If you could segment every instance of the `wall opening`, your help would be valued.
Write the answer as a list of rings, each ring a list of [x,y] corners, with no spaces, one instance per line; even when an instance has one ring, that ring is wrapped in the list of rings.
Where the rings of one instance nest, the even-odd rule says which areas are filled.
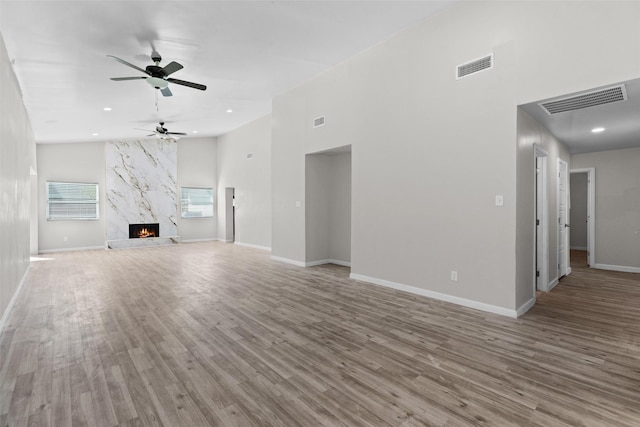
[[[305,264],[309,266],[330,263],[346,266],[351,266],[351,146],[345,146],[330,150],[306,155],[305,168],[305,231],[306,253]]]

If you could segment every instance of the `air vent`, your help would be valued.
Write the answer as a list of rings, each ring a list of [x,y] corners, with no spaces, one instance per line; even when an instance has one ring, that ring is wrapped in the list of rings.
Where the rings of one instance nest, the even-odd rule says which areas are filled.
[[[624,85],[617,85],[619,86],[610,87],[574,96],[566,97],[538,104],[550,115],[592,107],[627,100],[627,93]]]
[[[315,118],[313,122],[313,127],[316,128],[325,125],[325,116],[321,116],[316,118]]]
[[[486,56],[461,65],[458,65],[456,69],[456,78],[460,79],[479,72],[482,71],[493,68],[493,54],[491,54]]]

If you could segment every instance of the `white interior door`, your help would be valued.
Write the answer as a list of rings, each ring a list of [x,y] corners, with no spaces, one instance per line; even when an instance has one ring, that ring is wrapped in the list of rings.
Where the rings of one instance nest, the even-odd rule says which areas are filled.
[[[568,215],[568,167],[567,163],[561,160],[558,160],[558,278],[568,274],[568,234],[569,230]]]
[[[535,246],[534,250],[535,264],[534,295],[536,291],[549,291],[548,285],[549,281],[549,244],[548,240],[549,232],[548,190],[547,192],[548,174],[548,153],[538,145],[534,143],[535,169]]]

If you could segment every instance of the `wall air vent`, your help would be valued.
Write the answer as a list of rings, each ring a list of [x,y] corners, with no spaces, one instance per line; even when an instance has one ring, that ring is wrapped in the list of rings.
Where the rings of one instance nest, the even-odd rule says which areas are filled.
[[[316,118],[315,118],[313,122],[313,127],[316,128],[325,125],[325,116],[321,116]]]
[[[479,72],[482,71],[493,68],[493,54],[491,54],[486,56],[458,66],[456,68],[456,79],[460,79]]]
[[[572,96],[556,99],[538,104],[550,115],[592,107],[627,100],[627,93],[624,85],[619,85]]]

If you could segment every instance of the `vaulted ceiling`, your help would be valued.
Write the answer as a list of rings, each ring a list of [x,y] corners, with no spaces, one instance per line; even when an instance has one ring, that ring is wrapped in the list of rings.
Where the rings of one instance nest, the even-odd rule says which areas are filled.
[[[71,142],[145,137],[148,133],[134,128],[153,129],[158,121],[165,121],[169,131],[186,132],[190,135],[211,136],[223,134],[270,112],[274,97],[308,80],[338,63],[447,7],[452,1],[72,1],[2,1],[0,5],[0,28],[18,79],[37,142]],[[109,77],[129,77],[146,75],[105,56],[114,55],[143,69],[152,63],[150,56],[154,47],[162,57],[161,67],[175,60],[185,67],[170,77],[207,85],[206,92],[170,83],[173,96],[164,97],[143,79],[131,81],[111,81]]]

